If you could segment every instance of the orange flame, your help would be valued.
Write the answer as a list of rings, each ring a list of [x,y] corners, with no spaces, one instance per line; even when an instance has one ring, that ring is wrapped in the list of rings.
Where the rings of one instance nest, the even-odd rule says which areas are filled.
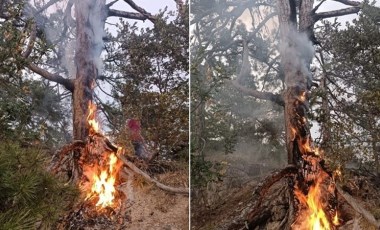
[[[338,213],[337,210],[333,219],[333,224],[337,226],[341,223],[339,223]]]
[[[323,205],[321,201],[321,183],[323,177],[319,176],[315,185],[311,186],[308,194],[305,196],[300,190],[296,189],[295,194],[300,201],[302,203],[308,207],[306,213],[300,215],[299,218],[300,220],[301,218],[305,221],[301,224],[307,228],[305,229],[318,230],[330,230],[331,228],[326,214],[323,209]]]
[[[89,108],[89,113],[87,117],[87,120],[90,127],[90,133],[98,133],[99,131],[99,124],[96,120],[95,118],[97,107],[92,101],[89,101],[88,110]]]
[[[118,175],[118,171],[122,164],[118,159],[115,153],[105,151],[103,154],[105,157],[103,162],[98,162],[93,167],[88,166],[84,168],[84,173],[89,180],[90,180],[89,185],[84,188],[87,190],[87,195],[86,200],[94,197],[99,198],[95,206],[102,208],[114,206],[114,202],[116,193],[115,183],[117,179]],[[92,135],[100,132],[99,124],[96,120],[96,111],[97,107],[91,100],[88,105],[89,113],[87,119],[90,129],[89,131],[91,136]],[[122,150],[120,146],[117,151],[118,155]]]
[[[299,97],[299,98],[303,103],[306,99],[306,93],[304,90],[304,93],[303,91]]]
[[[310,143],[310,139],[309,137],[307,138],[306,139],[305,143],[303,143],[301,144],[302,152],[302,153],[306,153],[313,152],[313,148],[312,150]]]
[[[95,205],[102,208],[109,206],[113,206],[113,202],[115,198],[116,188],[115,190],[115,185],[117,174],[120,164],[118,164],[118,160],[114,153],[109,154],[109,164],[107,168],[101,170],[99,174],[95,173],[93,174],[91,184],[92,184],[91,191],[86,198],[89,198],[95,196],[99,197],[99,201]]]

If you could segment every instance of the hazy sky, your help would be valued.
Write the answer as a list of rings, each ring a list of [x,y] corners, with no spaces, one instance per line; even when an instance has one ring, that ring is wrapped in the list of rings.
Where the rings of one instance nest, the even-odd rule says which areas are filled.
[[[135,0],[134,2],[139,6],[145,9],[145,10],[153,15],[157,14],[161,10],[168,6],[168,10],[176,10],[176,5],[174,1],[175,0],[162,0],[158,1],[154,0]],[[128,4],[121,0],[118,1],[118,2],[114,4],[111,8],[124,11],[133,12],[137,12],[131,8]],[[153,26],[153,25],[149,20],[145,20],[145,22],[137,20],[130,20],[128,21],[134,22],[138,22],[138,25],[142,27]],[[119,22],[119,18],[117,17],[111,17],[107,19],[107,23],[108,22],[113,24]],[[110,29],[112,33],[112,27],[108,25],[105,26]],[[107,0],[107,3],[111,2],[111,0]]]

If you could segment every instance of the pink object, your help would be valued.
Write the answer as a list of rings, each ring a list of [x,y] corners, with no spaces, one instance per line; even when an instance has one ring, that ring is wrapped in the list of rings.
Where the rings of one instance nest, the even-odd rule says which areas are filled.
[[[144,140],[141,134],[141,128],[140,121],[136,119],[130,119],[127,121],[127,125],[130,132],[130,137],[132,142],[141,142],[141,144]]]
[[[135,155],[142,159],[149,160],[151,156],[151,154],[147,150],[144,141],[145,143],[145,141],[141,134],[141,128],[140,121],[136,119],[129,119],[127,122],[127,127],[129,130],[130,138],[135,150]]]
[[[141,127],[140,122],[138,120],[134,119],[129,119],[127,122],[127,124],[129,128],[130,129],[136,131],[140,131]]]

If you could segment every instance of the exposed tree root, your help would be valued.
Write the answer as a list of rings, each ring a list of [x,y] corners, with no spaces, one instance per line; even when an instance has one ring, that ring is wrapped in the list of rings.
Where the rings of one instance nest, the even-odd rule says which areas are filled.
[[[362,217],[366,219],[366,220],[377,228],[380,229],[380,221],[377,221],[373,215],[367,210],[358,202],[357,203],[356,199],[347,193],[343,191],[344,190],[337,185],[336,187],[337,191],[357,213],[361,214]]]
[[[177,188],[168,186],[163,184],[156,180],[152,178],[146,173],[141,170],[137,167],[131,162],[127,160],[125,156],[119,154],[118,157],[124,164],[126,166],[135,173],[141,176],[147,180],[148,181],[154,184],[159,188],[165,191],[167,191],[173,193],[178,193],[186,195],[189,195],[189,189],[187,188]],[[125,168],[126,172],[128,172]]]
[[[294,196],[294,185],[296,178],[291,176],[297,175],[297,170],[295,166],[289,166],[284,169],[272,173],[263,180],[255,189],[253,195],[254,204],[246,216],[246,225],[248,229],[293,229],[292,225],[297,218],[298,208],[299,206],[297,200]],[[346,192],[339,186],[335,184],[335,192],[332,196],[337,200],[337,195],[340,195],[354,211],[362,216],[369,224],[373,225],[376,229],[380,229],[380,222],[352,196]],[[333,178],[331,173],[326,171],[326,169],[321,167],[322,173],[326,173],[329,179],[327,179],[325,186],[327,187]],[[278,215],[279,205],[282,209],[286,208],[286,214]],[[328,211],[335,210],[333,203],[330,199],[329,204],[333,205],[329,206]],[[281,179],[284,183],[278,186]],[[281,216],[281,219],[274,217],[274,216]],[[282,180],[284,177],[287,181]],[[272,192],[267,192],[271,189]],[[330,223],[332,227],[334,225]]]
[[[263,199],[265,195],[273,184],[285,177],[298,174],[297,173],[297,169],[294,165],[290,165],[285,168],[279,171],[276,171],[272,173],[263,180],[256,188],[253,194],[253,195],[257,197],[257,201],[254,208],[252,210],[248,215],[247,218],[248,223],[254,223],[257,215],[259,215],[261,211],[260,207]]]
[[[84,161],[88,162],[88,152],[91,151],[96,152],[95,157],[103,152],[98,149],[107,150],[113,152],[118,153],[118,147],[112,144],[108,139],[103,136],[99,134],[95,134],[86,141],[82,141],[78,140],[66,145],[58,152],[56,156],[58,159],[53,163],[52,170],[53,173],[66,172],[69,178],[69,182],[75,181],[75,178],[80,178],[81,174],[80,169]],[[122,161],[125,166],[135,173],[141,176],[159,188],[165,191],[173,193],[178,193],[186,195],[189,195],[189,188],[178,188],[167,186],[152,178],[146,173],[140,169],[132,162],[132,158],[119,153],[117,154],[118,158]],[[79,152],[79,156],[75,155]],[[127,171],[129,169],[123,168]]]

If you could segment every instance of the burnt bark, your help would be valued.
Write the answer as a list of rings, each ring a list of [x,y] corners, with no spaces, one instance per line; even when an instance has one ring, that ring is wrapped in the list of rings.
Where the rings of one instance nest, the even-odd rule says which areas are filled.
[[[280,52],[281,56],[281,66],[285,75],[285,82],[286,88],[283,95],[285,107],[284,113],[285,121],[286,147],[288,155],[288,164],[297,164],[297,162],[300,157],[299,153],[303,152],[298,143],[304,143],[309,140],[309,128],[304,118],[308,109],[307,98],[307,93],[309,86],[309,66],[312,59],[302,54],[302,50],[301,49],[293,37],[298,36],[298,31],[305,31],[312,26],[310,14],[312,9],[313,1],[301,1],[299,13],[299,26],[294,19],[295,18],[294,3],[291,1],[278,1],[278,9],[280,28],[280,34],[282,39],[281,43],[282,43]],[[285,57],[291,53],[296,57],[287,58]]]
[[[89,127],[86,120],[87,119],[89,102],[93,99],[93,92],[95,81],[98,75],[99,70],[96,61],[99,57],[101,50],[101,40],[98,39],[99,35],[96,31],[101,29],[102,31],[106,17],[105,4],[105,0],[98,0],[94,3],[89,0],[77,0],[75,3],[76,27],[77,39],[75,59],[77,68],[76,77],[74,84],[73,99],[73,136],[75,140],[85,140],[89,132]],[[99,23],[95,22],[96,17],[100,21]],[[102,28],[95,28],[100,26]]]

